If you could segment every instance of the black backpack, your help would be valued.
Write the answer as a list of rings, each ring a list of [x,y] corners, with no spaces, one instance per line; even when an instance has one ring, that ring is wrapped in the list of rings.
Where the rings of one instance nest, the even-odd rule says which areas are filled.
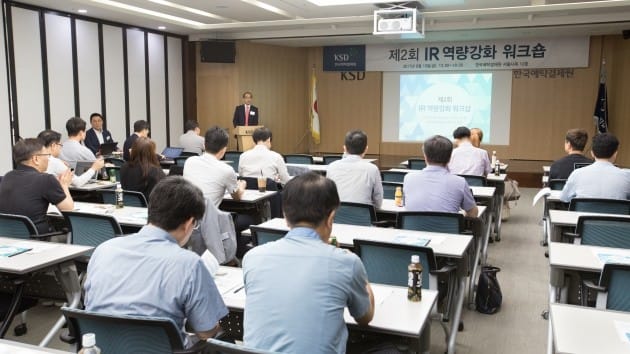
[[[483,266],[479,278],[476,295],[476,310],[481,313],[488,314],[493,314],[499,311],[502,301],[502,294],[496,273],[500,271],[500,268],[491,266]]]

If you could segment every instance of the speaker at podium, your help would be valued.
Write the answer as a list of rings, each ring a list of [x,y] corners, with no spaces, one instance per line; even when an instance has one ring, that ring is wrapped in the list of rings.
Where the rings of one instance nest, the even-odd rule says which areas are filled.
[[[237,140],[238,151],[246,151],[250,149],[255,145],[252,138],[253,133],[256,129],[264,127],[263,125],[257,125],[253,126],[249,125],[247,126],[236,126],[234,129],[234,135],[236,136]]]

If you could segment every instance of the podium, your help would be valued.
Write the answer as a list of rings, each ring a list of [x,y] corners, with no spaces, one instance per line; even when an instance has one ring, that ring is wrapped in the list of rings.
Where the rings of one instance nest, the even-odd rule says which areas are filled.
[[[246,151],[250,149],[255,145],[252,138],[253,132],[257,129],[265,126],[259,125],[255,126],[238,126],[234,128],[234,135],[236,136],[237,140],[238,147],[238,151]]]

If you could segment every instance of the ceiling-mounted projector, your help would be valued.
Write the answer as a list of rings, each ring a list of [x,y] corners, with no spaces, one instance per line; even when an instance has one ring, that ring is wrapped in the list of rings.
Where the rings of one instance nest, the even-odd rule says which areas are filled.
[[[383,9],[374,11],[374,26],[373,35],[400,35],[403,37],[424,38],[424,20],[416,8],[393,8],[391,9]]]

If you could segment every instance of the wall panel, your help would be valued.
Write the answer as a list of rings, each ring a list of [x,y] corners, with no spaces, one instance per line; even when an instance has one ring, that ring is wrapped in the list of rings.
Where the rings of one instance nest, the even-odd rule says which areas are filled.
[[[125,90],[123,44],[122,38],[123,32],[122,28],[107,25],[103,25],[103,49],[105,76],[106,108],[107,116],[105,117],[108,130],[112,133],[113,139],[119,142],[119,149],[122,145],[127,136],[127,130],[125,118]]]
[[[147,120],[146,91],[145,58],[144,32],[136,29],[126,29],[127,43],[128,81],[129,111],[130,120],[129,125],[129,131],[133,133],[133,123],[138,120]]]
[[[175,145],[179,144],[179,137],[183,132],[184,111],[183,108],[183,83],[182,60],[182,40],[178,38],[168,37],[167,42],[168,70],[168,81],[167,85],[169,94],[168,100],[169,114],[170,144]]]
[[[51,14],[45,14],[46,34],[47,59],[49,94],[51,129],[56,130],[66,137],[65,123],[71,117],[75,116],[75,99],[74,95],[72,46],[71,27],[70,18]]]
[[[97,112],[101,113],[101,88],[100,67],[99,48],[98,25],[97,23],[80,20],[76,20],[76,27],[77,55],[78,77],[80,96],[80,116],[89,123],[90,114]]]
[[[0,151],[4,151],[6,153],[0,154],[0,175],[3,175],[13,168],[11,154],[12,149],[11,124],[12,118],[10,113],[9,96],[9,90],[7,74],[7,64],[5,47],[3,44],[0,48]],[[5,19],[0,16],[0,38],[5,38]]]
[[[151,138],[156,141],[157,148],[160,152],[164,147],[168,146],[167,135],[166,133],[169,128],[167,124],[166,113],[166,96],[165,59],[164,36],[153,34],[148,34],[149,78],[150,108],[151,126],[157,128],[151,130]]]

